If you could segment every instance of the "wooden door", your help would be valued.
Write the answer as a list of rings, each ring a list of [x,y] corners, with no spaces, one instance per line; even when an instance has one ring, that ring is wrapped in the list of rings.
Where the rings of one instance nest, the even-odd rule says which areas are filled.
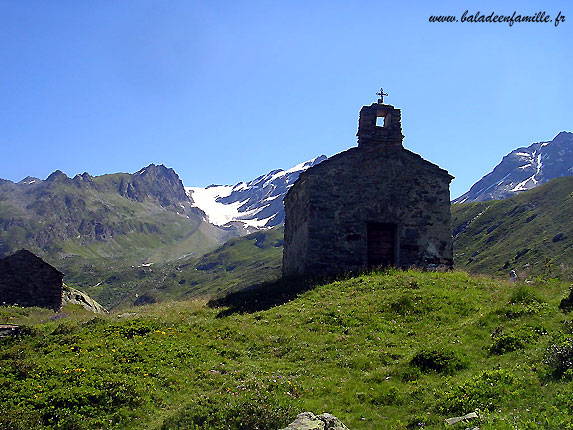
[[[396,224],[378,223],[367,223],[367,261],[368,267],[384,266],[390,266],[395,265],[395,258],[396,228]]]

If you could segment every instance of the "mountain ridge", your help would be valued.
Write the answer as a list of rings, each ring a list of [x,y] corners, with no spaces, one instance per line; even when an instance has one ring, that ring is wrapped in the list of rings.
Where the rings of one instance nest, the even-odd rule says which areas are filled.
[[[497,200],[507,198],[545,183],[553,178],[573,175],[573,132],[562,131],[555,136],[553,140],[534,143],[527,147],[521,147],[514,150],[502,158],[501,162],[490,172],[473,185],[466,193],[453,200],[453,204],[492,200]]]
[[[153,261],[167,261],[187,256],[199,256],[215,248],[232,236],[229,232],[203,221],[205,214],[197,208],[193,207],[175,170],[159,165],[151,164],[134,173],[113,173],[94,177],[86,173],[71,178],[58,170],[50,174],[45,180],[29,177],[17,183],[8,180],[0,181],[0,256],[8,255],[22,248],[29,249],[66,273],[66,281],[85,289],[106,278],[106,273]]]

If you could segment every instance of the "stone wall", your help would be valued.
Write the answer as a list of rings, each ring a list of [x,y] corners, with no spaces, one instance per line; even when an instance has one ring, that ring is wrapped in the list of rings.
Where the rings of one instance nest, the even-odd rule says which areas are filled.
[[[302,273],[305,269],[304,265],[306,258],[308,245],[309,225],[308,226],[309,215],[308,211],[300,210],[296,211],[292,211],[289,217],[289,221],[290,229],[285,229],[284,236],[284,243],[289,243],[289,246],[283,248],[283,268],[286,263],[292,273]],[[299,179],[294,183],[297,187],[297,192],[289,195],[290,206],[294,206],[300,208],[307,208],[309,204],[309,181]],[[285,202],[285,212],[286,210],[286,199]]]
[[[399,110],[387,105],[381,105],[389,108],[382,114],[391,116],[389,129],[376,138],[377,129],[367,131],[377,117],[371,115],[366,123],[367,133],[359,128],[359,146],[340,153],[302,173],[285,198],[285,241],[283,259],[283,274],[287,276],[307,274],[320,275],[365,269],[368,265],[367,242],[367,227],[369,223],[392,224],[396,232],[394,264],[401,267],[452,267],[452,245],[449,184],[452,178],[446,171],[402,147]],[[366,106],[368,114],[378,112]]]
[[[0,304],[26,306],[36,306],[59,310],[62,304],[63,274],[37,256],[26,250],[21,250],[12,255],[0,260]]]

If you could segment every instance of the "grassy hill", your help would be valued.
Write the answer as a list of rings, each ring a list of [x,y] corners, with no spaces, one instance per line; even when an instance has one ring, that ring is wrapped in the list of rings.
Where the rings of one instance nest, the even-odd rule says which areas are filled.
[[[573,279],[573,224],[570,219],[573,212],[573,177],[566,177],[553,180],[546,184],[504,200],[452,205],[452,214],[454,241],[454,262],[456,267],[474,272],[505,276],[513,269],[522,277],[545,276],[555,276],[565,279]]]
[[[572,428],[573,318],[557,308],[569,289],[565,283],[538,280],[535,284],[513,283],[459,273],[388,272],[373,273],[313,286],[290,283],[266,284],[273,300],[255,302],[258,292],[242,293],[242,300],[251,306],[236,306],[212,308],[199,301],[169,302],[133,309],[128,313],[96,317],[71,306],[59,314],[36,309],[0,308],[1,321],[28,324],[19,337],[0,339],[0,429],[279,429],[301,411],[329,412],[340,418],[350,429],[444,428],[444,419],[479,409],[480,419],[470,423],[482,429]],[[452,429],[463,429],[470,425],[456,424]]]

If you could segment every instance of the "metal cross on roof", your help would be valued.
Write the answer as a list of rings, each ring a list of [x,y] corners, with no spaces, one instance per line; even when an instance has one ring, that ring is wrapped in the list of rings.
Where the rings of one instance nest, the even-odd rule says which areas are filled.
[[[378,103],[383,104],[383,97],[389,95],[386,93],[384,93],[382,88],[380,88],[380,92],[378,92],[375,94],[381,97],[378,99]]]

